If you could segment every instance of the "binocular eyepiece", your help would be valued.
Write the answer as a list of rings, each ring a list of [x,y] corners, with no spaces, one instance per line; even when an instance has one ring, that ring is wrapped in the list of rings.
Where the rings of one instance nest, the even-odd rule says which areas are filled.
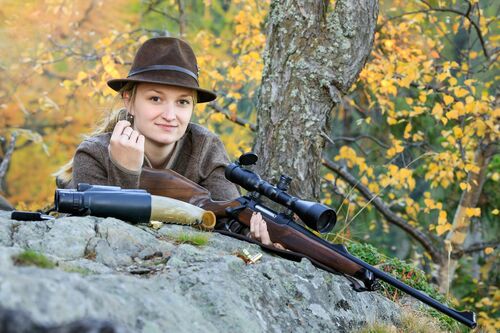
[[[257,192],[267,197],[275,202],[288,208],[296,214],[309,228],[322,233],[329,232],[334,226],[336,222],[336,214],[334,210],[322,204],[314,202],[303,200],[286,193],[286,189],[290,180],[285,178],[288,176],[282,176],[279,186],[276,187],[261,179],[259,175],[249,170],[244,168],[240,164],[243,158],[240,158],[240,163],[232,163],[227,166],[225,170],[225,175],[228,180],[239,185],[248,191]],[[256,155],[252,161],[256,161]]]

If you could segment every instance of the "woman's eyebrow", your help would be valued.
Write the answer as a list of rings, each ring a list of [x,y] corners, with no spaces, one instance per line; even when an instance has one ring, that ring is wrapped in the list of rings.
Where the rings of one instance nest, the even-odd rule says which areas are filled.
[[[150,92],[155,92],[159,94],[163,94],[162,95],[164,94],[162,91],[154,89],[154,88],[147,90]]]

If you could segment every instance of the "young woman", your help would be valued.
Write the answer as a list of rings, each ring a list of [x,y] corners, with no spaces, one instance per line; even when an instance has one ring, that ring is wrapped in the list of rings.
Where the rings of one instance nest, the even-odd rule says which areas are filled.
[[[161,169],[169,168],[208,189],[214,200],[230,200],[239,196],[238,188],[224,177],[224,168],[230,162],[222,143],[218,137],[203,127],[190,122],[195,104],[209,102],[217,98],[213,92],[199,87],[197,62],[194,52],[187,43],[177,38],[160,37],[148,40],[138,50],[127,78],[108,80],[108,86],[119,93],[124,103],[124,108],[118,111],[90,137],[84,140],[77,149],[71,165],[59,174],[57,180],[58,187],[73,188],[79,183],[119,186],[123,188],[138,188],[141,171],[143,166]],[[255,215],[251,221],[250,236],[266,244],[271,244],[265,223],[260,215]]]

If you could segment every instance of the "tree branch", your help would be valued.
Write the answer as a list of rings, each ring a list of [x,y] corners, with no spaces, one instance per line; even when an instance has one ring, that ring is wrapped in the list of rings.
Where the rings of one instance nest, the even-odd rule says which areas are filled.
[[[475,243],[471,245],[467,248],[465,249],[452,252],[451,257],[453,259],[460,259],[463,255],[480,251],[490,247],[494,249],[496,249],[500,244],[498,241],[493,241],[491,242],[487,242]]]
[[[10,164],[11,157],[14,150],[17,137],[17,136],[16,132],[11,135],[11,139],[10,143],[0,164],[0,191],[4,192],[3,185],[5,176],[7,171]]]
[[[219,105],[213,102],[213,103],[208,104],[208,108],[209,107],[215,111],[223,114],[226,118],[227,119],[237,124],[248,128],[252,131],[255,132],[257,128],[256,125],[240,117],[231,115],[229,112],[224,109]]]
[[[475,29],[479,39],[482,47],[483,53],[488,60],[489,60],[489,56],[481,30],[477,23],[469,16],[470,12],[470,8],[466,13],[464,13],[458,10],[451,8],[444,8],[434,7],[429,3],[425,0],[421,0],[421,2],[425,4],[429,9],[430,10],[440,12],[444,12],[453,13],[463,17],[467,19],[474,28]]]
[[[341,140],[351,142],[355,142],[359,140],[360,139],[367,139],[371,140],[383,148],[388,149],[389,149],[389,146],[388,146],[376,138],[372,136],[368,135],[359,135],[355,137],[342,137],[344,136],[339,137],[335,137],[331,139],[334,143],[336,139],[337,140]]]
[[[326,158],[323,158],[323,165],[337,174],[360,192],[366,200],[371,201],[376,209],[385,217],[388,222],[397,226],[404,230],[406,232],[424,247],[431,257],[434,263],[441,264],[443,260],[442,254],[433,244],[430,238],[421,231],[413,227],[402,218],[390,210],[390,208],[378,197],[374,194],[365,186],[359,183],[358,180],[343,167],[339,164],[332,161]]]

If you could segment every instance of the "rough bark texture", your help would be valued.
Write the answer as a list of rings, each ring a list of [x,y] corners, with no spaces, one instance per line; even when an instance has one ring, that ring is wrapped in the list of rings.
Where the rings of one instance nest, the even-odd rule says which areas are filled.
[[[337,0],[334,10],[329,9],[330,1],[309,0],[305,1],[291,0],[276,0],[271,3],[267,29],[267,43],[264,58],[265,65],[263,74],[258,111],[258,130],[254,151],[259,155],[258,170],[266,179],[276,181],[282,172],[294,178],[290,191],[303,198],[318,199],[320,191],[320,180],[319,173],[325,140],[323,136],[332,108],[339,102],[341,93],[345,93],[356,79],[371,51],[378,12],[378,0]]]

